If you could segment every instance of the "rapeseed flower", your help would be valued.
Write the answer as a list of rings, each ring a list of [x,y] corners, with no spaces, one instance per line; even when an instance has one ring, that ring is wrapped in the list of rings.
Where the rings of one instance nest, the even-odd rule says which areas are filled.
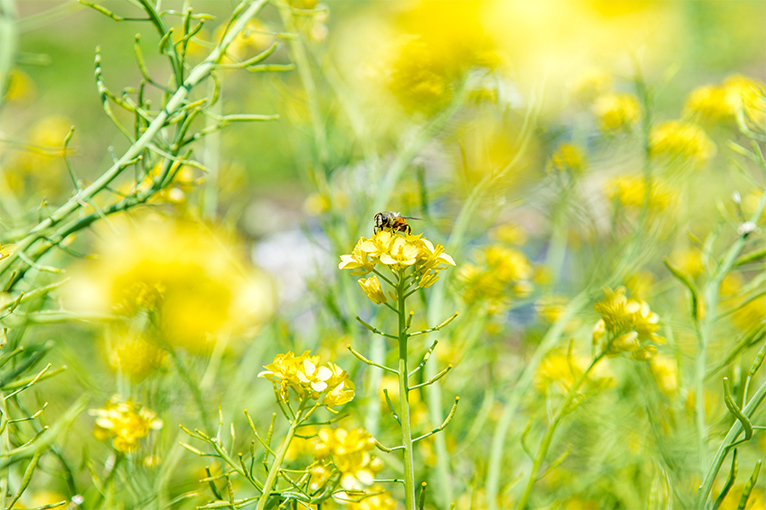
[[[383,467],[382,461],[371,454],[375,447],[375,439],[363,428],[348,430],[341,428],[322,427],[318,432],[314,450],[315,458],[319,460],[331,459],[332,463],[341,474],[340,485],[346,490],[361,490],[365,487],[373,484],[375,476]]]
[[[130,319],[152,318],[152,336],[163,345],[183,348],[192,353],[202,354],[210,351],[217,340],[259,325],[270,315],[274,305],[274,293],[269,279],[255,268],[248,267],[238,255],[235,245],[205,225],[150,216],[129,225],[114,222],[113,227],[122,231],[122,235],[106,235],[96,249],[98,260],[81,265],[72,288],[73,306],[108,313],[115,313]]]
[[[598,121],[601,130],[607,133],[617,133],[630,130],[642,117],[641,108],[639,103],[634,95],[627,93],[621,93],[611,92],[599,96],[593,103],[592,110]]]
[[[507,309],[512,298],[527,296],[531,291],[531,285],[530,280],[533,276],[533,266],[527,258],[521,251],[498,244],[494,244],[477,251],[473,257],[474,262],[466,263],[460,267],[457,278],[462,285],[463,298],[468,305],[484,301],[488,304],[490,313],[495,314]]]
[[[731,102],[727,100],[727,92],[724,87],[713,85],[703,85],[692,90],[687,97],[684,107],[684,113],[686,117],[714,122],[726,120],[732,116]]]
[[[306,351],[298,357],[292,352],[277,355],[272,363],[263,367],[267,369],[257,375],[274,382],[276,394],[281,402],[289,402],[291,388],[297,401],[314,400],[320,401],[327,409],[347,403],[353,399],[355,388],[347,373],[331,362],[321,366],[319,356],[311,356],[310,351]]]
[[[646,360],[652,358],[656,353],[656,348],[653,344],[664,344],[664,339],[655,333],[659,328],[659,316],[650,309],[648,303],[634,299],[630,299],[625,296],[625,287],[618,287],[615,291],[607,287],[604,290],[604,299],[594,306],[595,310],[601,315],[601,319],[594,325],[593,336],[594,345],[600,341],[610,354],[616,355],[621,352],[630,352],[633,358],[639,360]]]
[[[685,161],[694,164],[701,164],[714,156],[716,152],[716,146],[699,125],[688,122],[678,121],[667,121],[653,127],[650,133],[649,147],[650,153],[653,157],[664,158],[680,158]]]
[[[581,174],[585,166],[585,155],[582,149],[577,145],[569,143],[563,143],[558,146],[556,151],[552,154],[547,166],[548,170],[560,173]]]
[[[606,191],[609,198],[625,207],[639,210],[643,207],[646,200],[647,191],[646,180],[644,176],[638,175],[621,175],[608,180],[605,184]],[[666,209],[670,204],[673,197],[672,193],[668,190],[663,181],[655,177],[652,180],[648,204],[649,209],[655,211],[661,211]]]
[[[421,289],[433,284],[439,277],[438,273],[450,266],[455,266],[454,259],[444,251],[444,247],[440,245],[434,245],[428,240],[418,235],[400,235],[383,229],[369,239],[363,237],[359,239],[351,254],[344,254],[340,256],[339,270],[348,269],[356,270],[351,274],[362,275],[376,270],[379,264],[388,267],[394,274],[414,266],[414,274],[418,276],[418,284]],[[380,282],[376,280],[367,279],[358,281],[373,302],[380,299]],[[374,288],[376,281],[378,288]]]
[[[119,328],[109,336],[107,348],[107,356],[110,367],[114,370],[129,377],[132,381],[137,382],[142,380],[162,365],[167,357],[167,352],[154,343],[145,338],[141,334]]]
[[[111,439],[114,447],[117,451],[124,453],[130,453],[138,450],[139,440],[148,436],[151,431],[160,429],[163,423],[154,412],[136,403],[131,399],[123,400],[121,396],[115,394],[105,405],[103,409],[90,410],[90,415],[96,417],[94,436],[100,440]]]
[[[358,282],[370,300],[377,305],[384,304],[387,300],[386,296],[382,289],[380,282],[376,276],[371,276],[373,277],[359,279]]]
[[[383,487],[379,485],[375,485],[370,488],[371,495],[364,496],[361,500],[352,502],[348,505],[350,510],[396,510],[397,506],[395,501],[389,492],[383,490]]]

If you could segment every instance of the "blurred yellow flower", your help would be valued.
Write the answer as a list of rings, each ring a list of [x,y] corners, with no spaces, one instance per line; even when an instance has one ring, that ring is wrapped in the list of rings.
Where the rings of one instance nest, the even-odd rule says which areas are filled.
[[[387,300],[386,296],[376,275],[371,277],[359,279],[358,282],[370,300],[377,305],[384,304]]]
[[[671,253],[669,258],[674,267],[678,269],[685,274],[689,276],[693,279],[696,278],[702,274],[704,270],[703,256],[702,251],[698,248],[687,247],[675,250]]]
[[[461,284],[464,301],[469,305],[480,303],[487,303],[490,313],[498,313],[506,309],[513,298],[524,297],[531,292],[531,279],[534,273],[532,265],[525,255],[521,251],[497,244],[493,244],[477,251],[472,258],[476,261],[464,264],[459,268],[457,278]]]
[[[346,490],[360,490],[374,483],[375,476],[383,467],[382,462],[370,453],[375,449],[375,439],[363,428],[348,431],[342,428],[323,427],[319,430],[316,440],[314,452],[316,458],[322,460],[331,458],[332,462],[341,474],[341,487]]]
[[[126,317],[152,316],[158,341],[196,353],[208,353],[217,340],[258,325],[269,317],[274,307],[274,293],[271,282],[263,273],[245,264],[232,242],[205,225],[168,219],[150,215],[130,225],[113,222],[113,226],[121,231],[120,235],[104,235],[96,248],[98,260],[80,265],[71,288],[73,306],[108,313],[114,311]]]
[[[7,90],[6,89],[4,100],[8,102],[28,103],[35,97],[35,83],[29,75],[18,69],[12,69],[9,74],[9,80]]]
[[[242,61],[255,55],[267,49],[274,42],[274,38],[269,29],[257,20],[252,20],[247,24],[246,28],[238,34],[227,48],[226,53],[225,61],[232,59],[236,61]],[[213,37],[215,41],[221,41],[225,35],[225,31],[230,27],[226,24],[222,24],[216,30]]]
[[[712,141],[698,125],[689,122],[677,121],[666,121],[653,127],[650,133],[649,149],[652,157],[678,157],[691,163],[699,164],[703,163],[714,156],[716,152],[716,146]]]
[[[375,485],[369,488],[368,493],[373,494],[365,497],[359,501],[349,503],[349,510],[396,510],[397,506],[396,501],[387,490],[386,492],[383,487],[379,485]]]
[[[575,354],[570,358],[566,353],[559,351],[553,351],[545,356],[535,372],[535,384],[539,391],[546,392],[553,383],[563,393],[567,393],[577,380],[581,376],[592,361],[587,355]],[[612,377],[606,364],[597,364],[590,372],[589,377],[593,381],[601,381]]]
[[[137,382],[142,380],[163,364],[167,356],[166,351],[144,338],[141,334],[117,327],[108,338],[107,351],[109,365],[112,369],[129,377],[132,381]]]
[[[673,397],[677,394],[679,386],[677,361],[673,359],[665,357],[656,357],[650,361],[650,368],[660,390],[669,397]]]
[[[605,186],[608,196],[611,200],[619,202],[623,206],[630,208],[639,210],[643,208],[647,193],[646,181],[644,177],[639,175],[623,175],[612,178],[606,181]],[[650,210],[661,211],[667,208],[672,199],[672,194],[660,179],[653,177],[648,206]]]
[[[585,166],[585,155],[582,149],[577,145],[569,143],[562,143],[552,155],[547,166],[548,169],[556,172],[578,174],[582,173]]]
[[[154,412],[135,403],[132,399],[124,400],[119,395],[115,395],[106,403],[104,408],[91,410],[89,415],[97,417],[93,435],[100,440],[111,439],[115,449],[123,453],[131,453],[138,449],[139,440],[148,436],[151,431],[160,429],[163,424]]]
[[[723,279],[720,290],[723,299],[722,303],[729,309],[736,310],[729,315],[731,320],[735,326],[743,330],[748,330],[756,325],[761,324],[766,316],[766,296],[760,296],[750,299],[750,292],[747,292],[745,282],[741,274],[737,273],[730,273]]]
[[[726,101],[731,111],[732,115],[742,112],[745,116],[747,125],[755,124],[762,132],[764,128],[764,120],[766,120],[766,100],[763,98],[766,93],[766,85],[760,81],[740,75],[732,75],[723,82],[723,87],[726,92]]]
[[[714,85],[706,85],[695,88],[688,94],[684,107],[684,115],[690,118],[715,122],[724,120],[730,117],[732,113],[731,105],[727,99],[727,91],[722,87]]]
[[[153,195],[150,202],[167,203],[177,205],[181,205],[186,203],[188,193],[192,190],[194,186],[200,183],[202,179],[198,179],[193,168],[187,165],[183,165],[179,162],[173,162],[170,167],[168,174],[161,190]],[[161,176],[163,165],[162,161],[154,165],[136,188],[137,191],[146,191],[156,184]]]
[[[613,82],[611,74],[604,70],[599,68],[587,68],[580,73],[570,84],[570,89],[573,97],[578,101],[582,103],[589,104],[595,101],[599,97],[612,90]]]
[[[626,93],[618,93],[610,92],[597,97],[592,107],[592,110],[598,121],[601,130],[608,133],[615,133],[629,130],[642,118],[641,108],[639,103],[634,95]]]
[[[472,68],[493,69],[499,61],[495,53],[495,42],[488,36],[483,17],[488,2],[480,1],[445,3],[431,0],[423,0],[414,3],[414,7],[402,13],[398,29],[400,33],[393,48],[389,50],[387,86],[405,109],[411,111],[433,112],[446,105],[452,98],[463,75]]]
[[[507,244],[521,246],[527,243],[528,237],[527,231],[519,225],[512,223],[504,223],[493,229],[489,234],[491,239]]]
[[[350,402],[354,397],[354,385],[347,373],[331,362],[320,366],[319,357],[310,355],[310,350],[296,357],[293,352],[277,355],[272,363],[263,367],[267,369],[257,375],[273,382],[280,401],[289,402],[290,389],[292,389],[297,400],[302,401],[307,399],[320,400],[322,405],[329,409]]]

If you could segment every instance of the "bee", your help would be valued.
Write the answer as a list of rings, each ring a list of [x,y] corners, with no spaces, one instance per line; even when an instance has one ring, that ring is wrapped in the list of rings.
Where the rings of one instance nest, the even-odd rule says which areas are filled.
[[[420,220],[420,218],[402,216],[399,212],[388,211],[377,213],[374,217],[374,234],[381,230],[388,230],[394,232],[402,232],[407,235],[411,235],[411,226],[404,220]]]

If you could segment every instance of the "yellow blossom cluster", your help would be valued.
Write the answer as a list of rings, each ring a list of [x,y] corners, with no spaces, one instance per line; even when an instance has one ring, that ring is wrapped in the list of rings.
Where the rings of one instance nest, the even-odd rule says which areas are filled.
[[[764,102],[764,93],[766,93],[766,86],[760,81],[740,75],[733,75],[724,80],[721,84],[710,84],[701,86],[691,91],[687,97],[684,109],[685,116],[698,120],[716,122],[733,120],[740,111],[755,124],[762,124],[766,113],[766,102]]]
[[[585,155],[583,151],[579,146],[569,143],[562,143],[552,155],[547,166],[548,170],[561,173],[581,174],[585,166]]]
[[[150,201],[152,202],[167,203],[177,205],[181,205],[186,203],[188,193],[193,189],[193,187],[202,181],[196,176],[193,168],[187,165],[183,165],[179,162],[174,162],[169,169],[167,180],[170,184],[164,185],[162,189],[153,195]],[[147,190],[154,186],[156,182],[161,175],[163,164],[158,162],[151,169],[140,183],[139,183],[135,190],[142,192]]]
[[[625,287],[618,287],[615,291],[607,287],[604,291],[604,300],[596,304],[594,308],[602,317],[596,324],[593,331],[593,340],[594,344],[601,342],[603,347],[611,354],[615,355],[622,352],[630,352],[633,359],[640,360],[647,360],[652,358],[656,355],[657,349],[653,344],[663,344],[665,339],[655,333],[659,328],[659,316],[651,311],[647,302],[634,299],[630,299],[625,296]]]
[[[389,492],[385,491],[381,485],[375,485],[369,489],[371,494],[358,501],[351,502],[349,505],[349,510],[395,510],[397,507],[395,501]]]
[[[73,307],[106,313],[116,313],[145,324],[144,317],[152,317],[152,336],[160,343],[184,348],[192,353],[208,353],[218,340],[259,325],[270,315],[274,302],[274,293],[269,279],[255,268],[249,267],[237,253],[236,245],[210,227],[202,224],[173,220],[153,215],[127,224],[114,220],[111,227],[120,233],[108,232],[96,249],[98,260],[80,264],[70,290]]]
[[[484,19],[486,9],[489,3],[484,1],[456,2],[446,9],[442,3],[425,0],[413,3],[413,8],[402,13],[399,24],[400,35],[395,40],[395,46],[389,53],[386,82],[388,88],[406,110],[415,111],[434,112],[446,105],[452,98],[463,75],[472,68],[493,69],[498,63],[496,44],[488,34]]]
[[[318,356],[311,356],[310,351],[306,351],[298,357],[292,352],[277,355],[272,363],[263,367],[267,369],[257,375],[274,382],[276,395],[281,402],[289,402],[291,388],[297,400],[301,401],[312,400],[320,401],[322,405],[328,408],[345,404],[353,399],[355,388],[347,373],[330,361],[325,365],[321,365]]]
[[[588,356],[577,354],[570,355],[560,351],[552,351],[542,360],[536,371],[534,382],[539,391],[546,392],[553,384],[562,393],[567,393],[586,369],[591,361]],[[595,382],[600,382],[610,378],[611,374],[607,365],[598,363],[591,371],[589,376]]]
[[[167,352],[137,332],[126,330],[117,326],[109,333],[107,347],[107,357],[110,367],[115,371],[125,375],[135,382],[141,381],[163,364],[167,356]]]
[[[679,121],[666,121],[653,127],[650,133],[649,147],[650,153],[653,157],[664,158],[680,158],[684,161],[695,164],[701,164],[713,157],[716,152],[716,147],[712,140],[707,136],[700,126],[689,122]]]
[[[533,266],[527,258],[521,251],[499,244],[492,244],[476,252],[473,258],[476,262],[463,264],[459,269],[457,278],[461,282],[463,291],[463,298],[468,305],[483,301],[489,304],[489,313],[495,314],[505,310],[510,304],[510,300],[515,297],[523,297],[529,294],[532,286],[530,280],[533,276]]]
[[[131,399],[123,400],[121,396],[115,394],[105,405],[103,409],[95,409],[90,411],[91,415],[96,417],[94,436],[100,440],[111,439],[114,447],[117,451],[124,453],[135,452],[138,448],[139,440],[148,436],[151,431],[160,429],[163,423],[154,412],[136,403]]]
[[[640,104],[634,95],[627,93],[609,92],[598,97],[593,104],[592,110],[598,121],[602,131],[609,133],[617,133],[629,130],[640,120],[642,116]]]
[[[371,454],[375,447],[375,439],[363,428],[348,430],[341,428],[322,427],[318,432],[314,445],[314,455],[317,460],[327,462],[316,465],[312,470],[312,485],[316,485],[315,489],[320,487],[330,478],[333,465],[341,474],[340,483],[343,490],[361,490],[373,484],[375,476],[383,467],[382,461]]]
[[[644,205],[647,193],[646,180],[642,175],[621,175],[608,180],[605,184],[607,194],[611,201],[615,201],[625,207],[633,209],[641,209]],[[649,209],[655,211],[661,211],[666,209],[670,204],[673,198],[673,194],[667,188],[663,181],[655,177],[652,181],[648,205]]]
[[[356,270],[351,274],[362,275],[374,271],[378,264],[386,266],[395,274],[412,267],[420,288],[427,288],[439,279],[438,272],[450,266],[456,266],[451,256],[444,252],[443,246],[439,245],[434,246],[430,241],[418,235],[400,235],[383,229],[369,239],[363,237],[359,239],[351,254],[342,254],[339,269],[349,269]],[[359,282],[368,297],[377,304],[386,302],[386,297],[376,276],[365,279],[360,279]]]

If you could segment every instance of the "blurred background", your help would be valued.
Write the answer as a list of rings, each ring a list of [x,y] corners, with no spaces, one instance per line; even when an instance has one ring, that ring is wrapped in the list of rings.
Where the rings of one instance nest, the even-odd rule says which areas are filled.
[[[270,4],[228,50],[228,62],[242,61],[278,42],[278,48],[257,72],[221,68],[219,114],[278,114],[279,121],[232,124],[195,145],[192,153],[210,172],[188,167],[147,210],[186,226],[171,227],[144,211],[82,233],[70,245],[85,258],[63,254],[45,263],[66,268],[73,280],[41,307],[75,314],[30,328],[24,344],[57,343],[47,357],[70,367],[57,386],[44,388],[54,416],[84,392],[100,403],[116,392],[132,393],[161,412],[166,424],[150,454],[171,460],[160,474],[136,474],[167,493],[167,499],[197,486],[202,461],[174,470],[185,454],[173,449],[177,423],[200,426],[178,365],[200,382],[210,417],[223,405],[227,420],[243,423],[241,410],[248,407],[260,426],[269,426],[271,387],[254,377],[279,351],[311,349],[335,359],[354,376],[359,388],[351,420],[393,444],[397,434],[379,424],[379,389],[391,382],[365,373],[344,348],[349,342],[387,356],[353,320],[354,315],[381,317],[361,296],[354,280],[336,270],[339,254],[350,252],[359,236],[372,235],[372,214],[390,209],[423,219],[411,222],[414,231],[446,246],[459,267],[436,286],[436,306],[421,302],[418,321],[444,319],[456,309],[469,313],[445,338],[438,360],[457,365],[439,394],[415,401],[423,428],[436,426],[454,393],[464,397],[452,431],[424,444],[417,455],[437,490],[428,502],[443,509],[454,499],[460,508],[509,508],[519,488],[513,483],[529,464],[519,444],[526,425],[544,420],[545,408],[571,383],[565,369],[567,341],[577,339],[575,352],[588,357],[594,315],[591,302],[574,311],[551,355],[531,369],[536,381],[518,387],[519,376],[571,298],[596,282],[624,285],[661,315],[667,343],[649,369],[634,371],[618,359],[597,377],[612,378],[563,435],[576,446],[568,459],[541,483],[539,505],[554,508],[637,508],[651,489],[684,508],[700,481],[694,463],[692,365],[696,350],[686,296],[661,263],[667,258],[699,282],[711,265],[699,246],[714,229],[751,217],[760,196],[728,142],[747,143],[741,128],[763,129],[766,70],[766,6],[762,0],[653,0],[423,1],[290,0],[294,26],[289,27]],[[95,180],[129,144],[105,114],[94,77],[95,48],[100,48],[104,84],[116,95],[133,94],[141,77],[134,46],[137,32],[149,74],[160,84],[171,76],[156,33],[146,23],[113,20],[75,1],[17,0],[19,49],[0,112],[0,219],[7,243],[74,193],[63,152],[83,184]],[[184,352],[171,363],[155,346],[122,340],[133,335],[110,323],[121,292],[139,292],[125,283],[148,267],[168,280],[168,334]],[[193,0],[193,10],[215,16],[191,42],[189,62],[201,62],[221,37],[225,21],[237,3],[229,0]],[[107,447],[91,438],[92,418],[82,415],[63,445],[82,467],[90,449],[105,458]],[[766,302],[761,295],[720,325],[735,336],[751,330],[766,314]],[[744,271],[727,280],[725,296],[745,301],[760,273]],[[727,416],[717,385],[708,396],[711,427],[719,433]],[[493,438],[508,437],[500,481],[491,482]],[[132,1],[105,0],[99,4],[125,18],[142,14]],[[231,342],[212,354],[200,331],[217,331]],[[36,487],[64,493],[72,488],[52,475]],[[501,424],[513,391],[520,392],[510,426]],[[141,184],[132,173],[114,183],[116,192]],[[710,359],[725,359],[731,345],[721,340]],[[162,0],[161,9],[181,11],[185,2]],[[449,473],[440,472],[439,454],[452,461]],[[640,392],[651,380],[653,398],[645,403]],[[299,34],[301,51],[290,49],[291,33]],[[116,117],[129,125],[132,116],[114,107]],[[643,178],[649,167],[654,178],[650,194]],[[72,125],[76,128],[67,150],[62,144]],[[179,28],[181,16],[167,15],[166,22]],[[89,483],[82,469],[75,476],[80,486]],[[747,508],[763,508],[760,494]],[[114,229],[124,234],[117,243],[110,240]],[[162,93],[146,92],[157,105]]]

